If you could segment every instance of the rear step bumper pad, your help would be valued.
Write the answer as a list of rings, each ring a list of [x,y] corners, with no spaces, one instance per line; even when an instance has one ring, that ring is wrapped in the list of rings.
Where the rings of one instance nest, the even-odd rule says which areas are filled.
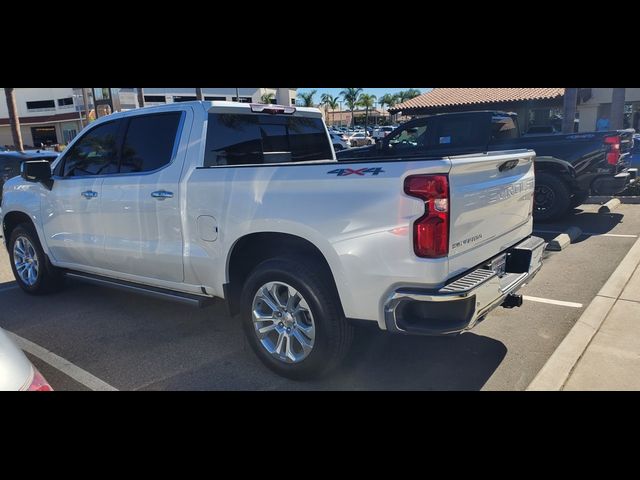
[[[430,335],[445,335],[456,334],[471,328],[485,317],[489,312],[503,303],[508,295],[514,293],[534,277],[541,267],[545,244],[543,239],[532,236],[493,258],[507,254],[505,272],[496,272],[489,268],[494,259],[490,259],[481,266],[470,271],[446,285],[436,290],[429,290],[412,287],[398,288],[391,293],[384,306],[385,324],[388,331],[400,333]]]
[[[637,183],[637,169],[633,168],[634,169],[626,169],[619,173],[613,176],[598,177],[593,182],[591,188],[597,195],[614,195],[623,191],[631,184]]]

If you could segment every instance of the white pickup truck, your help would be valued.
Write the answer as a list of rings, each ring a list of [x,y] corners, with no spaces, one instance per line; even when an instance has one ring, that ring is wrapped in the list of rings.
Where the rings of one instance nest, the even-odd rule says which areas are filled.
[[[531,235],[534,182],[533,151],[521,150],[453,157],[413,157],[337,162],[327,130],[317,109],[221,102],[189,102],[112,114],[88,125],[55,162],[25,161],[20,174],[4,183],[1,224],[16,282],[27,293],[40,294],[60,288],[67,276],[202,306],[215,297],[225,300],[232,315],[239,314],[252,348],[266,365],[283,376],[300,379],[321,375],[337,365],[348,350],[353,334],[353,324],[367,322],[387,331],[408,334],[448,335],[467,331],[497,306],[519,306],[523,298],[515,292],[539,271],[545,242]]]

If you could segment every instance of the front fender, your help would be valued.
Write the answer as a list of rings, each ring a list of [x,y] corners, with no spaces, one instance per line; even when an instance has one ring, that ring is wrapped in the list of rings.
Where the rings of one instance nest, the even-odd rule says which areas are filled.
[[[19,177],[14,177],[6,182],[4,186],[1,211],[0,216],[4,233],[4,224],[5,220],[11,213],[16,212],[22,213],[29,217],[34,226],[40,240],[41,245],[46,255],[50,257],[50,253],[47,244],[43,239],[45,238],[42,227],[41,208],[41,199],[43,186],[38,183],[30,183],[26,182]]]

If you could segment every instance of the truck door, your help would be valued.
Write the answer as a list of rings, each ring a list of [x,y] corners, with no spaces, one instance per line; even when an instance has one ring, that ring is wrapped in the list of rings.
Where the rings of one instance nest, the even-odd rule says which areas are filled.
[[[118,149],[121,119],[99,124],[85,133],[63,155],[55,169],[53,186],[50,191],[43,189],[42,202],[42,221],[47,244],[54,259],[59,262],[71,265],[94,267],[103,267],[104,229],[99,217],[102,185],[105,176],[117,172]]]
[[[180,206],[181,194],[179,183],[185,158],[188,135],[181,135],[182,131],[189,131],[193,116],[192,109],[181,107],[171,111],[135,115],[125,118],[119,175],[107,177],[102,184],[101,219],[105,231],[104,260],[111,271],[146,279],[180,283],[184,279],[183,258],[183,237]]]

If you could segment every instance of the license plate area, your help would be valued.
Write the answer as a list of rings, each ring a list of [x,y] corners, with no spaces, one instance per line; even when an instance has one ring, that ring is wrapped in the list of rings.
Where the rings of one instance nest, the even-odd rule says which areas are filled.
[[[507,252],[497,256],[490,260],[486,266],[486,268],[496,273],[499,277],[503,276],[506,272],[507,260]]]

